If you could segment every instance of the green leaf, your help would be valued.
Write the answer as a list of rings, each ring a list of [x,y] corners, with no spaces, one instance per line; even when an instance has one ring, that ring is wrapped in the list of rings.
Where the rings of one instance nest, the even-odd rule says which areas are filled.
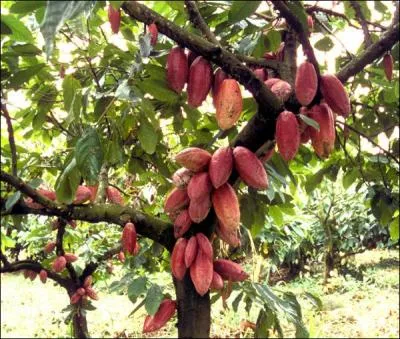
[[[233,23],[237,22],[246,18],[255,12],[259,6],[261,2],[262,1],[233,1],[229,12],[228,17],[229,22]]]
[[[29,56],[40,55],[42,52],[42,50],[41,50],[32,44],[22,44],[20,45],[15,45],[11,47],[11,50],[17,54],[15,55],[25,56]]]
[[[303,29],[306,33],[308,32],[307,13],[306,13],[302,4],[302,2],[298,1],[289,1],[286,3],[291,12],[294,14],[301,23],[303,27]]]
[[[158,141],[158,135],[153,126],[151,123],[149,123],[147,119],[141,119],[138,135],[139,140],[144,151],[149,154],[153,154],[155,151]]]
[[[275,51],[280,47],[281,41],[281,34],[279,31],[275,30],[270,30],[267,34],[265,38],[266,38],[265,43],[266,49],[269,51]]]
[[[264,310],[260,310],[257,320],[256,324],[256,328],[254,336],[257,338],[269,338],[269,333],[268,329],[269,329],[271,324],[269,323],[272,321],[269,321],[270,317],[266,317],[268,316]]]
[[[1,252],[2,250],[3,254],[6,249],[7,248],[11,248],[15,247],[15,241],[11,238],[7,236],[1,232]]]
[[[79,81],[75,79],[72,75],[68,75],[64,77],[62,88],[63,86],[64,106],[65,110],[68,112],[68,116],[67,121],[69,123],[74,120],[79,118],[82,102],[81,85]]]
[[[89,185],[94,184],[98,181],[98,177],[101,167],[103,163],[103,152],[100,140],[96,130],[92,128],[88,128],[85,132],[81,138],[77,142],[75,148],[75,156],[77,167],[81,173],[85,181],[89,182]]]
[[[112,0],[114,1],[110,1],[110,3],[114,9],[118,10],[121,6],[124,1],[118,1]]]
[[[9,81],[9,87],[15,89],[17,89],[26,82],[28,81],[34,76],[44,67],[45,67],[45,64],[36,64],[26,69],[15,72],[10,78]]]
[[[153,79],[146,79],[146,80],[139,83],[138,82],[138,86],[144,93],[148,93],[151,95],[156,99],[161,101],[171,103],[175,103],[179,100],[179,96],[173,91],[168,88],[166,82],[160,82],[159,80]]]
[[[29,14],[36,10],[37,9],[45,6],[46,5],[46,1],[16,1],[10,8],[10,13],[25,14]]]
[[[333,41],[327,36],[325,36],[325,37],[316,42],[314,46],[317,49],[321,51],[325,51],[326,52],[332,49],[334,45]]]
[[[58,202],[69,204],[73,201],[77,187],[78,187],[81,179],[81,175],[76,165],[76,158],[71,159],[67,159],[66,163],[68,164],[60,175],[57,179],[55,186],[56,194]]]
[[[152,287],[148,290],[145,300],[145,308],[146,310],[149,315],[154,315],[157,311],[160,305],[160,304],[164,297],[161,289],[159,285],[154,285],[150,286]]]
[[[299,116],[307,125],[311,126],[317,130],[319,131],[320,129],[319,123],[312,119],[302,114],[299,114]]]
[[[17,202],[20,198],[21,197],[21,193],[22,192],[18,191],[14,193],[14,194],[7,198],[7,200],[5,204],[5,207],[6,211],[9,211]]]
[[[147,278],[143,277],[139,277],[131,282],[128,287],[128,295],[130,299],[139,297],[140,295],[146,291],[146,286]]]
[[[269,206],[268,209],[268,214],[272,217],[274,221],[278,226],[282,226],[283,224],[283,215],[278,206]]]
[[[397,242],[399,238],[399,216],[397,216],[390,224],[389,229],[390,233],[390,237],[392,241]]]
[[[16,41],[31,42],[33,43],[34,41],[33,37],[30,30],[18,19],[15,16],[11,15],[1,15],[1,20],[7,27],[11,29],[12,33],[12,39]]]

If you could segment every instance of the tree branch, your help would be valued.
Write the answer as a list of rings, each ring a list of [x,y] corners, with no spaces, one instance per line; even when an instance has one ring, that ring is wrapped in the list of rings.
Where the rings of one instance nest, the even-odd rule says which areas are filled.
[[[5,99],[2,94],[1,103],[1,111],[3,112],[3,116],[5,117],[7,125],[9,143],[10,147],[11,155],[11,164],[12,174],[17,177],[17,155],[13,128],[10,116],[8,110],[6,106]]]
[[[372,40],[369,32],[368,25],[362,12],[360,4],[356,1],[350,1],[350,4],[353,8],[355,12],[357,18],[362,28],[364,35],[364,39],[365,47],[369,47],[372,43]]]

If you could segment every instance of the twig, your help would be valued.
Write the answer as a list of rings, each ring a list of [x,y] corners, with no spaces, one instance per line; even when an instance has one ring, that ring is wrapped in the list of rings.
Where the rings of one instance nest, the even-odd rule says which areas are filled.
[[[368,47],[372,44],[372,40],[369,32],[368,25],[364,16],[361,9],[360,4],[356,1],[350,1],[350,4],[353,8],[355,12],[357,18],[362,28],[364,35],[364,42],[366,47]]]
[[[74,136],[72,133],[62,126],[62,125],[55,117],[51,109],[49,112],[51,122],[54,124],[64,132],[71,137],[75,137]]]
[[[17,166],[17,154],[14,136],[14,133],[12,124],[8,110],[6,106],[5,99],[5,98],[2,93],[1,104],[1,111],[3,112],[3,116],[5,117],[7,125],[9,143],[10,147],[11,155],[11,165],[12,173],[15,177],[16,176],[18,175]]]

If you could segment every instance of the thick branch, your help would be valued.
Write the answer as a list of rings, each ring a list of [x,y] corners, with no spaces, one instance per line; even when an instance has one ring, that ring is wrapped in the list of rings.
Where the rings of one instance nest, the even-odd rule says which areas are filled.
[[[9,113],[7,108],[5,102],[3,104],[3,100],[6,98],[2,98],[1,106],[1,110],[6,120],[7,126],[9,143],[10,147],[11,155],[11,162],[12,174],[17,177],[17,155],[13,128]]]
[[[369,32],[368,25],[362,12],[360,4],[356,1],[350,1],[350,3],[354,10],[357,18],[362,28],[364,36],[364,42],[366,47],[368,47],[372,44],[372,40]]]

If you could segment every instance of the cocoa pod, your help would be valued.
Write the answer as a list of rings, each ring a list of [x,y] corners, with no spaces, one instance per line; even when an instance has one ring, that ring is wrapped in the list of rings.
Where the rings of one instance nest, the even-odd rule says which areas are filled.
[[[123,251],[120,251],[118,254],[118,258],[122,264],[123,263],[125,262],[125,255]]]
[[[264,163],[271,159],[275,151],[275,148],[274,147],[264,153],[260,158],[260,161]]]
[[[81,287],[82,288],[78,288],[76,292],[78,294],[81,296],[84,296],[86,293],[85,289]]]
[[[280,113],[276,122],[276,128],[275,137],[279,152],[285,161],[289,161],[293,159],[297,153],[300,145],[300,134],[299,125],[296,116],[292,112],[288,111],[284,111]]]
[[[310,135],[310,128],[313,128],[309,126],[308,125],[300,135],[300,142],[303,144],[307,143],[311,138]]]
[[[203,221],[207,216],[209,212],[211,207],[211,203],[210,196],[208,195],[196,200],[190,200],[189,209],[188,208],[189,215],[191,219],[194,223],[199,223]]]
[[[185,207],[189,204],[189,198],[186,189],[183,189],[173,188],[167,196],[164,205],[164,209],[166,213],[172,213]]]
[[[130,222],[126,223],[123,229],[121,241],[122,243],[122,250],[132,255],[134,255],[134,249],[136,245],[137,239],[137,235],[136,231],[135,226],[133,223]]]
[[[233,247],[237,247],[241,245],[241,242],[238,233],[238,228],[229,228],[224,225],[221,221],[219,221],[216,227],[216,232],[219,238],[228,244]]]
[[[119,31],[121,19],[121,16],[120,9],[117,10],[112,7],[112,5],[109,5],[108,10],[108,18],[110,23],[111,29],[114,34],[117,34]]]
[[[276,60],[279,61],[284,61],[284,51],[285,43],[283,42],[281,42],[280,46],[277,51],[276,54]]]
[[[295,93],[297,99],[301,105],[306,106],[310,104],[314,98],[317,92],[318,84],[317,74],[314,67],[312,63],[306,61],[299,66],[297,70],[295,82]]]
[[[31,281],[35,280],[37,275],[38,274],[34,271],[30,270],[29,273],[29,277]]]
[[[178,280],[182,280],[186,272],[186,267],[184,262],[186,246],[187,246],[187,240],[184,238],[180,238],[176,241],[171,257],[171,270],[174,277]]]
[[[268,179],[267,174],[264,167],[262,163],[253,152],[242,146],[234,147],[233,154],[235,167],[239,174],[241,178],[247,185],[252,187],[256,189],[266,189],[268,186]],[[220,218],[225,224],[226,224],[224,219]]]
[[[64,253],[64,256],[67,262],[76,262],[74,261],[78,260],[78,258],[75,254],[69,253]]]
[[[143,333],[153,332],[162,328],[174,315],[176,311],[176,302],[169,299],[164,299],[161,303],[156,313],[152,316],[148,315],[145,320],[143,329]]]
[[[53,191],[48,190],[44,189],[39,189],[38,188],[37,193],[50,200],[55,201],[56,199],[56,193]],[[40,209],[44,207],[44,206],[36,202],[30,197],[24,199],[25,204],[29,207],[35,209]]]
[[[307,18],[307,22],[308,28],[311,34],[312,30],[313,32],[314,26],[314,21],[312,17],[313,16],[308,15]]]
[[[141,247],[140,246],[139,242],[136,242],[136,245],[134,249],[134,253],[132,254],[137,255],[139,252]]]
[[[229,129],[234,126],[239,119],[241,115],[243,107],[243,101],[241,93],[240,88],[237,81],[233,79],[225,79],[220,86],[215,102],[216,112],[216,119],[219,127],[223,130]]]
[[[150,34],[150,43],[153,47],[157,42],[158,34],[158,29],[156,24],[152,23],[147,27]]]
[[[201,172],[196,174],[191,178],[191,179],[188,185],[187,190],[188,195],[191,200],[198,200],[210,195],[212,189],[212,185],[209,176],[208,172]]]
[[[182,167],[175,172],[172,177],[173,184],[178,188],[186,188],[190,180],[194,173],[188,169],[183,167]]]
[[[57,272],[58,273],[64,270],[66,266],[67,261],[64,256],[59,256],[53,261],[52,266],[53,271]]]
[[[195,147],[190,147],[185,149],[178,153],[175,157],[175,161],[182,166],[194,172],[198,172],[201,171],[206,170],[211,159],[211,154],[205,150]]]
[[[206,294],[210,287],[213,276],[213,263],[211,259],[199,248],[196,258],[190,267],[190,273],[191,279],[193,283],[198,294],[202,296]]]
[[[191,65],[194,61],[199,55],[194,52],[190,50],[189,49],[188,56],[188,66],[190,67]]]
[[[85,288],[85,292],[87,296],[94,300],[99,300],[99,298],[97,294],[92,287],[89,286]]]
[[[83,285],[84,288],[90,287],[92,285],[93,279],[91,275],[87,276],[84,280]]]
[[[334,75],[322,75],[321,78],[321,87],[320,85],[321,92],[326,102],[333,111],[338,114],[344,117],[348,116],[350,112],[350,101],[347,93],[344,87],[338,78]]]
[[[384,55],[383,60],[384,70],[387,80],[390,81],[392,80],[393,70],[393,58],[389,51],[388,53]]]
[[[90,198],[90,202],[94,203],[96,198],[99,185],[99,184],[95,185],[89,186],[86,187],[90,190],[91,194]]]
[[[233,155],[231,147],[222,147],[215,151],[211,158],[209,165],[209,176],[212,184],[214,188],[218,188],[227,182],[231,174],[233,166]]]
[[[219,68],[215,71],[214,76],[214,77],[212,89],[213,104],[215,107],[216,103],[216,98],[221,85],[224,80],[229,78],[229,76],[220,68]]]
[[[46,254],[50,253],[54,250],[56,246],[56,242],[52,241],[48,243],[47,243],[44,248],[43,250]]]
[[[203,251],[203,252],[211,261],[213,258],[213,249],[211,244],[208,238],[202,233],[197,233],[196,236],[197,241],[199,250]]]
[[[300,133],[300,143],[304,144],[308,142],[310,139],[310,134],[309,129],[311,128],[313,128],[308,125],[300,118],[298,118],[299,129]],[[303,115],[308,116],[308,111],[306,107],[302,107],[299,112]]]
[[[218,272],[213,271],[213,277],[210,286],[211,289],[218,290],[222,289],[224,285],[222,277],[217,273]]]
[[[280,100],[281,102],[285,102],[289,97],[291,95],[292,89],[291,85],[288,82],[281,80],[272,85],[271,90]]]
[[[196,257],[198,250],[198,244],[196,236],[193,236],[188,240],[187,245],[185,251],[185,257],[184,259],[185,265],[188,269],[190,267]]]
[[[107,199],[110,203],[117,204],[123,206],[124,204],[124,202],[120,191],[114,187],[110,186],[109,185],[106,189],[106,193]]]
[[[189,214],[188,209],[184,209],[178,216],[175,220],[174,223],[174,234],[175,238],[179,238],[183,236],[189,229],[192,223],[192,221]]]
[[[168,86],[177,93],[181,93],[183,88],[185,84],[188,80],[188,76],[189,70],[188,61],[187,57],[183,48],[178,47],[174,47],[170,52],[167,59],[167,65],[166,69]]]
[[[237,282],[246,280],[249,276],[242,268],[240,265],[232,261],[224,259],[219,259],[215,261],[214,262],[214,270],[225,280],[229,280],[233,282]]]
[[[270,89],[271,89],[273,85],[274,85],[280,81],[282,81],[281,79],[277,78],[271,78],[265,81],[264,82],[265,85]]]
[[[266,73],[264,68],[258,68],[253,71],[254,75],[262,81],[268,80],[267,79],[267,73]]]
[[[74,230],[77,226],[77,224],[75,220],[67,220],[67,222]]]
[[[231,229],[238,229],[240,225],[240,213],[239,202],[233,187],[226,183],[212,193],[212,203],[216,214],[219,220],[227,227]]]
[[[212,84],[213,76],[212,69],[210,63],[206,59],[199,55],[193,62],[190,67],[189,71],[189,75],[187,91],[188,95],[188,104],[192,107],[199,107],[206,98],[210,89]]]
[[[82,296],[76,292],[71,296],[70,301],[71,304],[75,304],[78,303]]]
[[[46,283],[48,274],[47,273],[46,271],[42,269],[39,274],[40,279],[42,283]]]
[[[73,204],[81,204],[91,199],[92,194],[89,188],[85,186],[79,185],[75,193],[75,198],[73,202]]]
[[[319,157],[323,158],[327,158],[334,148],[335,138],[335,130],[334,117],[332,111],[327,104],[322,104],[313,106],[308,115],[312,119],[316,121],[319,125],[319,131],[312,127],[309,128],[309,131],[313,148]]]

